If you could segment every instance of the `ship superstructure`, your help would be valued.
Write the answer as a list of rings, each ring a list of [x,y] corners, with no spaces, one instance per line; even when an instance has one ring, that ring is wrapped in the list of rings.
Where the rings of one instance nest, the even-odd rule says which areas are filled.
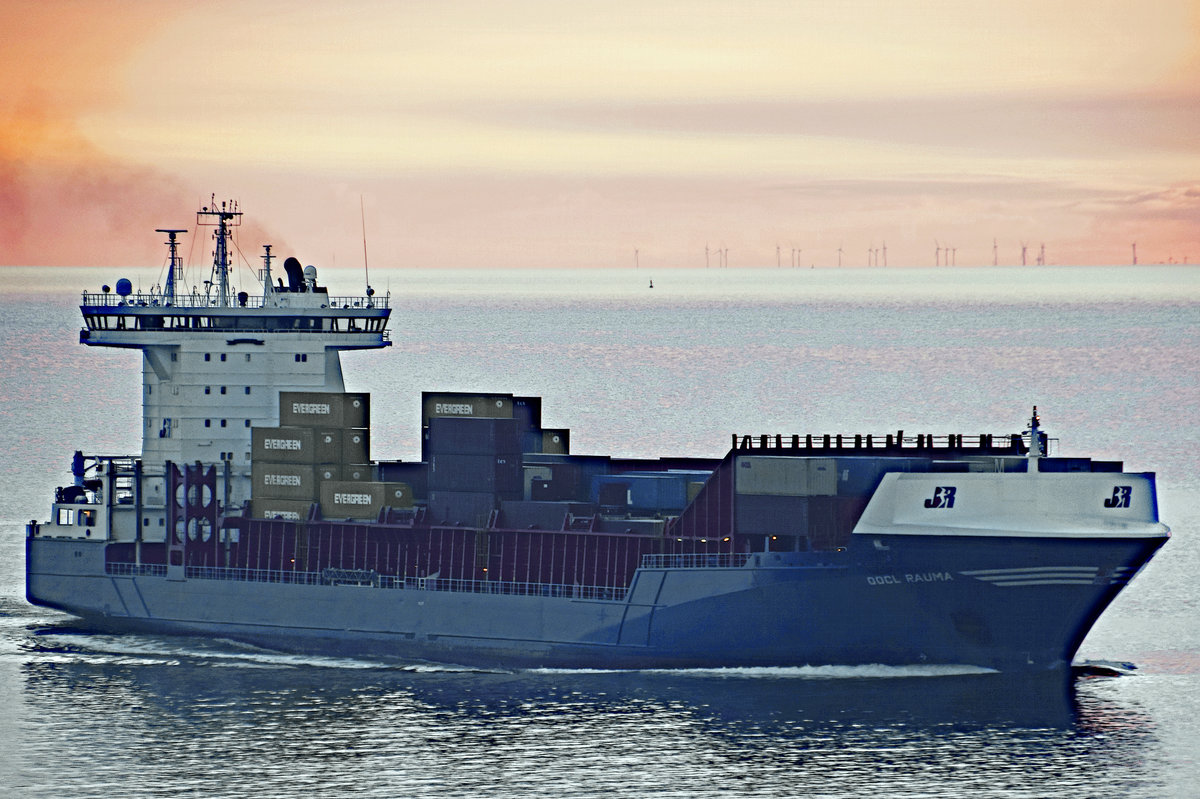
[[[85,459],[75,464],[78,487],[101,484],[109,487],[102,520],[105,533],[123,541],[149,535],[160,538],[167,523],[166,464],[216,464],[221,500],[230,508],[249,500],[252,428],[277,425],[280,391],[343,392],[340,352],[388,346],[389,297],[376,297],[370,287],[360,296],[334,296],[318,282],[315,266],[302,267],[295,257],[285,259],[281,273],[273,276],[271,246],[265,246],[260,290],[238,292],[231,282],[230,241],[243,216],[232,202],[214,203],[197,211],[197,225],[213,227],[214,258],[210,280],[184,289],[177,237],[183,229],[162,229],[168,236],[169,257],[166,281],[161,289],[134,293],[129,280],[118,280],[115,292],[83,293],[81,308],[85,326],[80,332],[80,343],[91,346],[137,349],[142,352],[142,449],[140,457]]]
[[[1025,431],[1003,435],[906,433],[734,435],[723,458],[620,458],[572,453],[569,430],[541,426],[541,398],[497,393],[426,392],[421,395],[422,460],[388,460],[369,452],[371,396],[344,390],[339,352],[387,346],[388,303],[373,296],[333,297],[293,258],[273,283],[268,247],[261,295],[230,288],[226,242],[241,212],[215,203],[198,218],[215,226],[214,277],[200,289],[178,291],[176,229],[166,229],[171,256],[166,289],[140,295],[124,280],[115,293],[84,294],[85,345],[139,348],[143,353],[143,453],[123,458],[75,455],[75,484],[58,489],[51,520],[27,527],[27,595],[31,602],[65,610],[99,629],[215,635],[281,648],[507,667],[789,666],[811,664],[962,664],[1006,670],[1065,669],[1096,619],[1169,537],[1159,520],[1153,473],[1127,472],[1120,462],[1055,456],[1035,410]]]

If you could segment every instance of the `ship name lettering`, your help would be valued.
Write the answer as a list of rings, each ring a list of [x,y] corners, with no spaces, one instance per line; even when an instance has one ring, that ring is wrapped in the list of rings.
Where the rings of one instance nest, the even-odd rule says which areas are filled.
[[[301,486],[301,478],[299,475],[277,474],[268,473],[264,475],[264,484],[268,485],[289,486],[297,487]]]
[[[954,580],[949,572],[935,572],[933,573],[918,573],[905,575],[906,582],[910,583],[933,582],[945,582]]]
[[[372,504],[372,498],[370,494],[356,493],[334,493],[334,502],[337,504],[345,504],[368,505]]]
[[[302,449],[302,441],[295,439],[288,439],[266,438],[264,441],[264,449],[271,450],[291,450],[298,451]]]
[[[330,405],[327,403],[310,403],[292,402],[292,412],[298,414],[309,414],[330,415]]]
[[[473,415],[474,411],[474,405],[463,403],[435,403],[435,414],[458,415]]]
[[[887,584],[897,585],[902,582],[894,575],[877,575],[875,576],[868,576],[867,581],[869,585],[889,585]]]

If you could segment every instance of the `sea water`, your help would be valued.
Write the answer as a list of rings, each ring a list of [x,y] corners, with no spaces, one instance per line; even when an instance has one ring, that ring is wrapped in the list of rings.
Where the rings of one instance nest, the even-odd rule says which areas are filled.
[[[23,523],[47,516],[54,486],[69,482],[70,453],[131,454],[140,448],[140,354],[79,345],[78,293],[125,276],[150,286],[157,275],[58,269],[0,269],[0,795],[19,797],[269,796],[856,797],[866,794],[933,797],[1194,796],[1200,773],[1200,304],[1200,269],[1167,266],[1127,268],[792,270],[375,271],[370,281],[393,306],[390,348],[342,355],[348,391],[371,391],[373,458],[418,459],[420,391],[487,391],[543,396],[543,425],[569,428],[574,452],[649,457],[724,454],[734,433],[1008,433],[1022,430],[1035,403],[1059,454],[1123,460],[1128,470],[1158,472],[1161,517],[1175,535],[1102,618],[1078,658],[1134,664],[1126,676],[1076,680],[1071,688],[962,668],[841,667],[620,672],[563,670],[495,672],[283,654],[223,640],[87,633],[61,614],[27,605],[23,595]],[[361,274],[325,270],[320,278],[338,295],[361,291]]]

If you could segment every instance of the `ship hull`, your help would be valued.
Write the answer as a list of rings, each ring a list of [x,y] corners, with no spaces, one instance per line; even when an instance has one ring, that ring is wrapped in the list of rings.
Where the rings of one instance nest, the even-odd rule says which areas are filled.
[[[101,542],[28,538],[28,600],[78,616],[97,629],[222,637],[290,651],[440,662],[487,668],[647,668],[890,664],[956,664],[1011,671],[1064,669],[1099,615],[1166,537],[1084,539],[1015,537],[965,541],[953,537],[905,535],[857,542],[842,553],[751,553],[740,566],[641,567],[621,599],[439,590],[435,581],[422,588],[303,584],[206,577],[204,570],[176,570],[171,574],[112,573]]]

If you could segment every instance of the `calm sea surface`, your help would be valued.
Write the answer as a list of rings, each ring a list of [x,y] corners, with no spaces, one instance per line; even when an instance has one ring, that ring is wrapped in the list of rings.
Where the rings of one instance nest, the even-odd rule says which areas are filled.
[[[127,455],[140,449],[140,354],[79,346],[78,293],[127,276],[148,288],[155,272],[0,268],[0,797],[261,796],[738,797],[981,796],[1183,797],[1200,795],[1200,355],[1200,269],[1192,267],[943,270],[620,270],[585,272],[374,272],[371,283],[392,299],[391,348],[342,356],[348,390],[372,392],[374,457],[417,459],[421,390],[474,390],[542,396],[545,426],[570,428],[575,452],[638,456],[723,455],[733,433],[1017,432],[1036,403],[1060,454],[1124,460],[1128,469],[1159,473],[1160,512],[1175,536],[1092,630],[1079,658],[1135,663],[1128,677],[1079,679],[1072,690],[988,674],[876,668],[622,672],[546,671],[500,673],[290,656],[219,640],[90,634],[74,629],[69,617],[27,605],[23,595],[23,523],[47,517],[54,486],[67,482],[72,451]],[[331,271],[320,275],[336,294],[361,291],[360,273]]]

